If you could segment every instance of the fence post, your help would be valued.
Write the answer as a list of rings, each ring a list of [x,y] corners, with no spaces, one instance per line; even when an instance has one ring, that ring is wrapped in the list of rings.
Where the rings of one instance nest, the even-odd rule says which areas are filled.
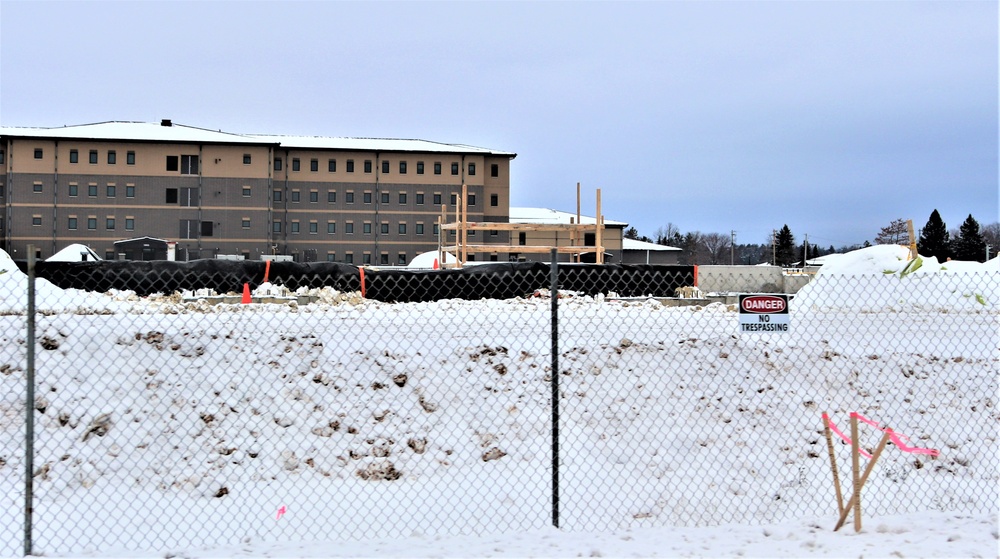
[[[28,244],[27,249],[27,297],[26,320],[26,397],[25,420],[26,430],[25,453],[25,491],[24,514],[24,556],[32,555],[33,476],[34,408],[34,395],[35,381],[34,377],[35,357],[35,246]]]
[[[558,274],[557,251],[554,247],[551,251],[550,293],[551,301],[551,363],[552,429],[552,522],[554,527],[559,528],[559,389],[558,315]]]

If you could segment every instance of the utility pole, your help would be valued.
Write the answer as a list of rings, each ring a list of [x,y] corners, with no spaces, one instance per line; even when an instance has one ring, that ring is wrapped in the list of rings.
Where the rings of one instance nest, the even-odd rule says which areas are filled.
[[[734,265],[735,241],[736,237],[736,232],[735,230],[731,230],[731,265]]]
[[[772,230],[772,264],[776,266],[777,265],[776,258],[776,230]]]
[[[808,234],[804,234],[804,243],[803,268],[807,266],[809,254]]]

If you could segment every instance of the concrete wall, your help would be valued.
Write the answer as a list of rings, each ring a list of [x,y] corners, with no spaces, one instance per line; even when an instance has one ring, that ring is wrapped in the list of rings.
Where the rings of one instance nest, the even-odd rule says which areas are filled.
[[[814,271],[808,271],[804,273],[784,273],[781,267],[771,266],[753,266],[701,265],[697,267],[698,273],[698,287],[703,292],[776,293],[783,293],[794,294],[811,280],[814,275]]]

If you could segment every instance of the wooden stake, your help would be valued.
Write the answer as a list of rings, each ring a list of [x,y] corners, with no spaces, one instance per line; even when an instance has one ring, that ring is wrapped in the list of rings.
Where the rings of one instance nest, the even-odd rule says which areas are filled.
[[[823,415],[824,429],[831,466],[837,501],[838,514],[842,514],[844,509],[843,497],[841,487],[839,480],[839,473],[836,461],[828,414],[824,412]]]
[[[856,414],[852,413],[850,419],[851,427],[852,449],[852,470],[854,521],[854,527],[856,532],[861,531],[861,499],[860,501],[861,487],[859,473],[859,463],[860,459],[859,455],[858,422]]]
[[[603,237],[603,233],[601,207],[601,189],[597,189],[596,194],[596,218],[597,226],[595,234],[596,236],[596,241],[597,257],[595,261],[598,265],[604,263]]]
[[[854,496],[848,502],[842,511],[839,519],[834,531],[840,530],[846,520],[847,515],[853,507],[855,510],[855,530],[860,531],[861,522],[860,519],[860,491],[885,447],[890,438],[891,431],[887,428],[869,463],[860,479],[855,486]],[[856,424],[856,419],[852,428],[852,450],[857,449]],[[855,461],[859,458],[854,455],[853,460]]]

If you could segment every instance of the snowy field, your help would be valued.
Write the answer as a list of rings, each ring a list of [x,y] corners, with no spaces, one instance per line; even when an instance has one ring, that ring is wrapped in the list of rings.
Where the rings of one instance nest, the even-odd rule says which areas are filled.
[[[315,291],[322,301],[309,305],[210,305],[173,295],[138,298],[129,293],[93,294],[59,290],[40,280],[38,290],[34,550],[45,555],[327,557],[812,556],[997,557],[998,437],[997,385],[1000,294],[997,259],[985,264],[906,260],[904,248],[881,246],[843,255],[800,292],[793,303],[790,334],[737,334],[737,312],[718,303],[704,308],[667,308],[657,302],[566,296],[560,302],[560,528],[551,527],[550,379],[549,298],[390,304],[362,300],[355,294]],[[0,253],[0,333],[2,492],[0,555],[19,555],[22,546],[25,277]],[[888,447],[864,489],[864,529],[834,531],[836,504],[820,415],[825,410],[846,430],[848,414],[855,410],[909,437],[912,445],[941,451],[935,460]],[[846,444],[835,447],[843,481],[850,462]],[[859,437],[869,449],[880,433],[870,428]]]

